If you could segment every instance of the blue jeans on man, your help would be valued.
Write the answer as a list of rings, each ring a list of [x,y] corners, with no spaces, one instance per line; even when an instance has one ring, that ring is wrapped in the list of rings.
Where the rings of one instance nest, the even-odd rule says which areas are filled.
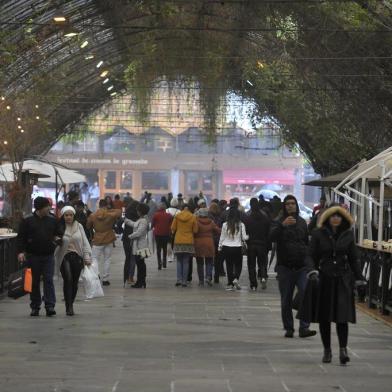
[[[53,281],[54,269],[54,259],[53,255],[49,255],[39,256],[33,255],[29,257],[29,265],[32,270],[32,292],[30,295],[31,305],[30,303],[31,309],[40,309],[42,301],[44,301],[46,310],[53,309],[56,303],[55,290]],[[43,278],[43,287],[44,295],[42,298],[41,295],[40,287],[41,275]]]
[[[278,265],[277,268],[279,287],[281,298],[281,313],[284,329],[287,331],[294,331],[294,322],[292,308],[293,297],[295,288],[297,286],[300,298],[303,298],[307,283],[307,270],[304,268],[298,270],[292,269],[282,265]],[[300,330],[304,330],[308,329],[310,324],[300,319]]]

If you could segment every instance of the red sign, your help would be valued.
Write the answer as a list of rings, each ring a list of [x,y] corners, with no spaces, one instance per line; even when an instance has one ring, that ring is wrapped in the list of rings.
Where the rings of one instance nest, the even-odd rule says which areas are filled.
[[[294,170],[256,169],[241,169],[237,170],[223,170],[223,182],[225,185],[242,184],[271,184],[292,185],[295,183],[295,179]]]

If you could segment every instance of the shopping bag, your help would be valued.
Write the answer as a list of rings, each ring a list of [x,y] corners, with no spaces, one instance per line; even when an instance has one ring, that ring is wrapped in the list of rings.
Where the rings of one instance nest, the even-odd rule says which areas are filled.
[[[32,291],[32,273],[31,268],[27,268],[25,269],[24,280],[24,289],[26,293],[31,293]]]
[[[23,268],[10,275],[8,283],[8,296],[15,299],[19,298],[31,292],[32,290],[32,277],[30,268]]]
[[[81,277],[83,281],[84,288],[86,299],[90,299],[104,296],[104,294],[99,277],[95,270],[93,266],[85,266],[81,274]]]

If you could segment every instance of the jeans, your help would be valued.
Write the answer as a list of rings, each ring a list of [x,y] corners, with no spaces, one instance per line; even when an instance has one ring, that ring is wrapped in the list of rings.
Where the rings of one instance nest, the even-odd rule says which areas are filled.
[[[144,284],[146,283],[146,268],[145,259],[138,255],[134,255],[137,267],[137,282],[135,283]]]
[[[233,285],[233,280],[236,279],[238,280],[241,274],[242,268],[242,258],[243,260],[242,251],[242,247],[233,247],[223,246],[222,250],[224,257],[226,261],[227,276],[228,280],[228,285]]]
[[[247,259],[249,278],[251,288],[252,287],[257,287],[257,282],[256,265],[256,261],[260,275],[258,277],[266,279],[268,278],[267,272],[268,256],[268,252],[265,247],[266,246],[260,245],[250,244],[248,250],[248,261]]]
[[[167,250],[168,246],[169,238],[168,236],[155,236],[157,251],[158,267],[162,266],[162,253],[163,255],[163,266],[166,267],[167,263]]]
[[[77,294],[79,277],[83,267],[83,261],[81,257],[75,253],[71,252],[71,253],[66,254],[62,262],[60,270],[64,281],[63,290],[66,308],[73,304]]]
[[[200,284],[204,282],[204,276],[205,276],[207,280],[212,280],[213,262],[213,257],[196,257],[197,264],[197,268],[199,280]],[[204,274],[204,263],[205,265],[205,275]]]
[[[110,272],[111,257],[113,246],[112,242],[108,244],[104,245],[93,245],[92,250],[92,263],[96,266],[98,271],[99,271],[103,270],[100,267],[100,260],[103,255],[104,262],[103,271],[103,275],[100,274],[102,281],[104,281],[108,280]]]
[[[31,309],[40,309],[41,304],[43,299],[45,305],[45,309],[54,308],[56,303],[55,290],[53,281],[54,269],[54,259],[53,255],[48,255],[46,256],[30,256],[29,264],[32,270],[32,292],[30,295],[31,305],[30,303]],[[41,276],[43,276],[43,283],[44,295],[41,299],[41,295],[40,286]]]
[[[131,241],[128,239],[124,239],[123,242],[123,246],[125,255],[124,270],[124,283],[129,279],[133,279],[135,272],[136,262],[135,257],[132,253],[132,248]]]
[[[192,256],[190,253],[180,252],[181,253],[176,253],[177,265],[177,282],[181,282],[182,284],[186,284],[188,279],[189,265],[190,259],[191,261]]]
[[[280,264],[277,268],[279,287],[281,298],[281,313],[284,329],[288,331],[294,331],[294,323],[292,309],[292,301],[295,287],[297,287],[300,298],[303,298],[307,283],[307,273],[306,269],[294,270]],[[309,323],[300,320],[300,329],[305,329],[309,328]]]

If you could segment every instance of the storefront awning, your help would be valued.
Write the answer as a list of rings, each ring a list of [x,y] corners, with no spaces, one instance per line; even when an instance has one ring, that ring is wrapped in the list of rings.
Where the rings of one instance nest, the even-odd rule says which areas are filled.
[[[295,183],[295,179],[294,170],[285,170],[263,169],[243,169],[239,170],[223,170],[223,181],[225,185],[240,184],[271,184],[292,185]]]

